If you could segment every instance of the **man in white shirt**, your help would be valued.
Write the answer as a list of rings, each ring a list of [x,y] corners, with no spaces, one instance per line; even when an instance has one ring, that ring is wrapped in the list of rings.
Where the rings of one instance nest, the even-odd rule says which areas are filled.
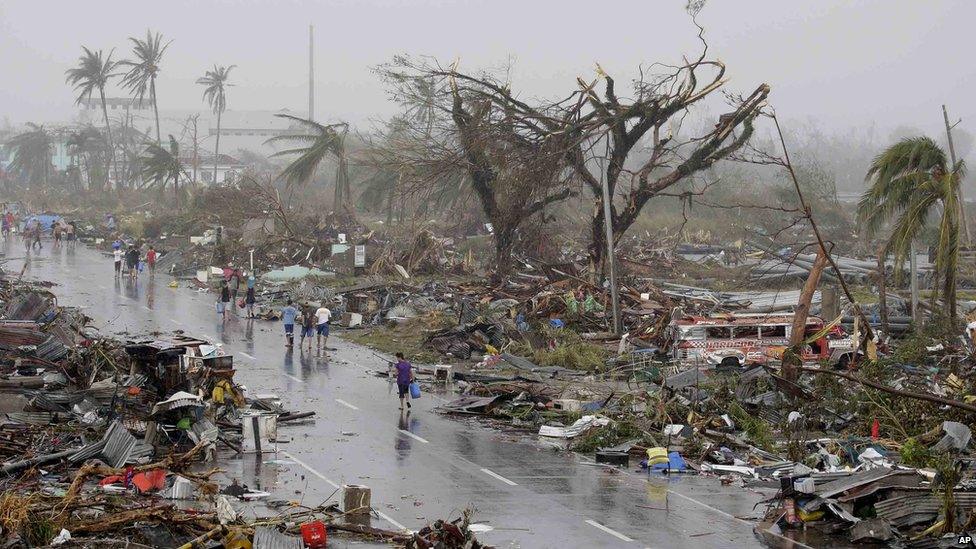
[[[329,334],[329,325],[328,323],[331,318],[332,314],[330,310],[323,304],[315,311],[317,322],[317,348],[321,349],[326,345]]]
[[[114,263],[115,279],[120,277],[123,258],[123,253],[120,248],[116,248],[113,251],[114,259]]]

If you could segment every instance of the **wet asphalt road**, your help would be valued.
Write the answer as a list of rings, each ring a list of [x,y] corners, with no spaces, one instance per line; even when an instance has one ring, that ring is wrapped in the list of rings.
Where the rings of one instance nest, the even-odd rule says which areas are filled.
[[[338,486],[349,482],[372,487],[372,504],[382,518],[371,520],[374,527],[419,529],[426,521],[456,516],[463,508],[474,508],[476,520],[493,528],[478,538],[501,547],[760,547],[751,522],[737,517],[757,516],[753,506],[762,496],[749,490],[721,486],[717,479],[686,476],[651,478],[634,470],[624,471],[597,466],[588,458],[554,449],[540,442],[492,430],[472,420],[457,420],[431,411],[446,395],[424,394],[407,417],[400,414],[394,385],[369,372],[386,364],[367,349],[332,336],[329,357],[284,348],[280,323],[233,318],[223,323],[213,308],[214,295],[166,285],[173,279],[163,274],[150,279],[145,272],[137,281],[113,280],[111,258],[79,244],[76,250],[53,250],[47,240],[43,250],[30,256],[24,278],[51,281],[61,304],[82,307],[102,333],[137,337],[152,331],[169,332],[179,329],[196,336],[222,342],[227,353],[235,355],[236,379],[255,393],[277,393],[289,409],[317,412],[315,422],[279,428],[279,438],[292,438],[279,446],[278,455],[223,457],[221,465],[247,485],[272,492],[275,497],[316,504],[332,496]],[[6,244],[5,271],[18,273],[26,261],[20,240]]]

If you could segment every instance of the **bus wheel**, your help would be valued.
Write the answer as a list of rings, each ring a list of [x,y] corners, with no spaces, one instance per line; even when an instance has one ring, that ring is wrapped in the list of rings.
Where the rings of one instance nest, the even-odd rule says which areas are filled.
[[[852,354],[843,354],[839,359],[837,363],[837,369],[846,370],[849,366],[852,359]]]
[[[726,357],[720,362],[720,366],[727,368],[739,368],[740,364],[739,360],[734,357]]]

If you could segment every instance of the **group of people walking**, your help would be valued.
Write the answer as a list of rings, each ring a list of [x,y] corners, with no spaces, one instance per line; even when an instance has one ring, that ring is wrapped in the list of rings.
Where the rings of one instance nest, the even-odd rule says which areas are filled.
[[[299,348],[303,347],[307,338],[308,342],[307,350],[311,351],[313,338],[317,341],[317,350],[321,350],[326,347],[329,335],[329,323],[332,317],[332,311],[323,304],[317,308],[309,303],[302,305],[300,310],[290,298],[281,313],[286,340],[286,347],[293,347],[296,321],[300,322],[300,337]]]
[[[125,243],[120,239],[116,239],[112,246],[113,250],[114,272],[115,278],[118,279],[124,276],[132,279],[137,278],[139,273],[143,270],[142,265],[149,269],[150,277],[154,277],[156,265],[159,256],[153,246],[149,246],[148,250],[143,258],[138,244],[131,244],[126,248]],[[123,264],[126,269],[123,271]]]
[[[236,308],[245,308],[245,318],[251,319],[255,318],[254,308],[256,300],[255,289],[256,280],[253,272],[247,273],[235,268],[230,264],[224,270],[220,288],[220,296],[216,304],[217,310],[225,320],[229,315],[236,315]],[[245,287],[244,295],[239,298],[241,291],[242,283]]]
[[[22,225],[12,211],[6,210],[0,216],[0,232],[4,239],[10,238],[15,232],[20,232],[25,246],[25,250],[29,252],[35,249],[43,249],[42,237],[45,232],[50,231],[54,242],[52,246],[56,249],[62,247],[62,243],[66,241],[68,249],[74,249],[77,233],[77,227],[74,221],[69,222],[62,218],[55,218],[49,222],[49,227],[45,227],[46,221],[37,216],[29,216]]]

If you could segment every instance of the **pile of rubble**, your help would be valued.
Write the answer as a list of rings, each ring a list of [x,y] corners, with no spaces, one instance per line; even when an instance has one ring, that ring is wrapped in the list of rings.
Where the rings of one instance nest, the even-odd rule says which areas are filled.
[[[411,547],[482,548],[469,529],[467,514],[452,522],[438,521],[415,533],[381,530],[345,518],[373,512],[368,503],[352,509],[347,501],[315,507],[269,505],[263,517],[244,512],[245,502],[263,500],[271,494],[235,484],[221,486],[219,460],[233,454],[261,453],[275,444],[279,427],[309,419],[314,413],[284,409],[277,397],[253,393],[235,381],[234,358],[207,341],[179,334],[125,342],[98,336],[86,325],[87,319],[76,310],[59,306],[53,293],[37,286],[0,278],[0,392],[4,393],[0,426],[0,539],[7,548],[69,544],[92,546],[245,547],[323,547],[328,532]]]

